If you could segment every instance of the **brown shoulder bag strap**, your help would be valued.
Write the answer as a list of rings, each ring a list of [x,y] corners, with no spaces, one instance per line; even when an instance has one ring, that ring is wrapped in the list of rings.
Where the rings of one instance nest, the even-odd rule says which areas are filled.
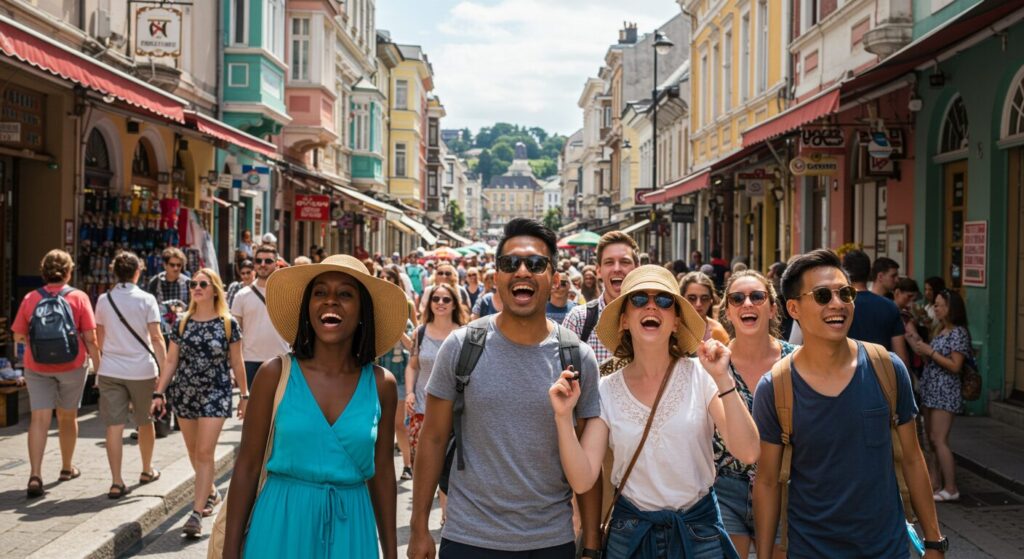
[[[794,353],[774,364],[771,373],[775,408],[780,427],[782,447],[783,446],[778,477],[778,482],[780,490],[780,508],[779,512],[781,540],[780,548],[784,551],[788,548],[788,520],[787,518],[789,481],[791,472],[792,448],[791,437],[792,433],[793,405],[794,401],[791,371]]]
[[[888,350],[883,346],[877,344],[862,342],[866,350],[889,409],[893,459],[894,468],[904,508],[905,517],[912,522],[916,520],[908,487],[902,470],[903,450],[897,429],[898,425],[897,403],[898,391],[895,368]]]
[[[602,549],[606,548],[608,533],[607,526],[609,522],[616,503],[618,499],[621,495],[627,481],[641,453],[652,426],[655,415],[670,378],[678,360],[674,359],[670,363],[660,386],[646,423],[641,439],[624,474],[622,479],[615,491],[611,504],[606,512],[602,523],[603,535]]]

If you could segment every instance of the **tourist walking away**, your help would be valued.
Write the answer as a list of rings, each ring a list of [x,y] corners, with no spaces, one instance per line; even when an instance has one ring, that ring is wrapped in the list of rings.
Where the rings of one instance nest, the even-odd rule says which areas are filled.
[[[60,451],[62,464],[58,479],[63,482],[79,477],[81,472],[72,462],[78,435],[78,413],[85,385],[87,370],[86,357],[90,358],[95,369],[100,366],[100,354],[96,339],[96,325],[92,307],[87,294],[68,286],[75,266],[71,256],[63,250],[55,249],[47,253],[41,261],[40,270],[44,286],[25,295],[18,309],[12,328],[15,343],[25,344],[24,373],[30,402],[31,416],[28,437],[30,475],[27,490],[27,498],[39,497],[45,493],[42,475],[42,462],[52,418],[56,409]]]
[[[277,269],[277,250],[267,244],[255,249],[256,278],[253,283],[238,292],[230,309],[244,335],[242,345],[247,386],[252,386],[256,372],[262,363],[289,351],[287,342],[280,337],[270,320],[267,304],[266,288],[268,279]]]
[[[159,306],[154,296],[136,286],[144,266],[141,259],[132,252],[121,252],[113,258],[112,269],[117,282],[109,291],[99,297],[96,309],[97,335],[102,361],[97,373],[100,416],[106,426],[106,440],[105,447],[113,481],[107,495],[111,500],[126,496],[130,491],[122,476],[123,434],[126,422],[131,418],[137,429],[142,465],[139,483],[146,484],[159,479],[161,473],[152,466],[156,433],[150,411],[160,365],[166,362],[166,350],[160,326]]]
[[[576,550],[570,488],[558,457],[558,438],[547,393],[552,383],[567,367],[559,353],[575,355],[568,363],[579,362],[582,394],[574,410],[579,430],[599,415],[597,363],[590,348],[544,316],[552,282],[559,279],[551,260],[556,251],[556,234],[536,220],[518,218],[508,221],[498,247],[496,286],[506,307],[497,315],[479,320],[449,335],[438,352],[427,388],[426,413],[414,467],[413,504],[408,558],[419,559],[435,557],[435,542],[427,526],[434,495],[445,461],[449,437],[454,425],[456,445],[448,485],[448,517],[441,533],[439,552],[441,559],[574,558]],[[599,548],[597,517],[601,494],[593,492],[578,496],[582,515],[584,548]],[[475,361],[463,369],[458,361]]]
[[[606,557],[629,559],[737,557],[723,526],[714,492],[715,464],[710,442],[717,426],[727,446],[745,461],[755,462],[759,451],[756,428],[729,372],[730,350],[716,341],[701,342],[705,329],[704,319],[680,296],[673,272],[659,265],[640,266],[626,277],[621,295],[607,306],[596,329],[604,344],[628,364],[600,381],[601,419],[589,422],[579,441],[572,429],[572,409],[579,395],[579,386],[572,371],[565,371],[549,391],[559,435],[559,451],[565,473],[575,491],[585,491],[599,478],[606,450],[612,450],[611,481],[616,494],[607,529]],[[686,357],[696,351],[701,361]]]
[[[377,357],[393,350],[405,330],[408,316],[401,287],[372,276],[360,261],[349,255],[331,255],[321,263],[280,270],[271,277],[268,285],[269,316],[281,337],[292,342],[292,352],[265,363],[255,378],[250,419],[243,424],[242,442],[228,495],[224,558],[286,557],[360,559],[376,558],[397,559],[396,521],[397,491],[393,458],[394,425],[397,391],[394,376],[373,363]]]
[[[920,449],[914,419],[917,412],[907,371],[902,361],[878,345],[857,341],[847,336],[853,318],[856,293],[836,254],[823,248],[791,259],[782,280],[788,313],[802,326],[804,345],[772,367],[772,373],[762,378],[755,392],[753,414],[762,442],[753,491],[756,547],[759,559],[771,557],[780,520],[782,524],[782,545],[790,558],[908,558],[910,548],[904,507],[912,507],[924,531],[927,559],[941,558],[948,544],[940,532],[926,466]],[[907,491],[902,497],[898,476],[904,477]]]
[[[955,459],[949,445],[949,434],[954,417],[963,410],[962,375],[966,362],[973,359],[973,355],[965,305],[959,294],[951,290],[943,290],[934,297],[934,313],[943,326],[929,344],[922,339],[913,326],[908,335],[908,340],[914,352],[926,360],[921,381],[921,402],[925,415],[925,428],[937,462],[930,469],[935,502],[958,501],[960,496],[955,476]]]
[[[871,275],[872,280],[871,289],[872,293],[884,297],[892,299],[899,277],[899,264],[895,261],[886,257],[877,257],[872,264]]]
[[[191,302],[187,311],[171,334],[166,363],[161,372],[156,391],[152,395],[151,412],[156,416],[165,415],[165,401],[173,406],[195,474],[193,509],[183,528],[183,532],[187,537],[198,538],[202,530],[202,518],[211,515],[221,497],[214,484],[214,453],[224,422],[232,413],[232,376],[239,389],[240,399],[237,416],[243,418],[249,394],[245,376],[239,323],[230,315],[220,277],[212,270],[204,268],[199,270],[189,282]]]
[[[878,344],[897,354],[904,363],[908,362],[909,356],[904,336],[905,328],[898,309],[892,300],[869,290],[867,283],[872,278],[875,284],[887,285],[889,271],[882,272],[871,278],[871,263],[867,254],[859,250],[853,250],[844,254],[842,262],[843,266],[857,292],[852,320],[848,336],[853,339]]]
[[[186,260],[183,252],[175,247],[167,247],[162,252],[162,258],[164,270],[151,278],[147,286],[147,291],[155,296],[159,304],[168,301],[181,301],[183,305],[189,305],[191,293],[189,286],[189,277],[184,271]]]
[[[406,420],[407,416],[405,402],[406,398],[405,371],[408,365],[411,351],[413,347],[412,335],[416,327],[414,320],[415,314],[415,306],[411,299],[407,299],[406,303],[409,315],[405,331],[390,352],[386,352],[379,358],[377,363],[390,372],[395,378],[397,389],[397,403],[395,417],[395,437],[403,462],[403,468],[400,480],[405,481],[412,479],[410,444]],[[385,268],[384,278],[399,287],[404,289],[399,274],[400,266],[390,265]]]
[[[233,282],[228,286],[226,294],[229,307],[233,304],[234,298],[238,291],[244,287],[251,285],[256,278],[255,271],[255,265],[252,259],[246,259],[239,262],[237,266],[239,280]]]
[[[728,345],[731,355],[729,366],[738,393],[749,410],[753,405],[753,391],[761,377],[769,371],[776,362],[793,352],[794,346],[780,339],[780,302],[773,283],[757,271],[747,270],[732,275],[725,285],[724,296],[719,308],[722,323],[732,340]],[[739,460],[730,453],[720,432],[716,432],[714,440],[715,465],[717,477],[714,485],[720,506],[723,523],[740,557],[747,557],[754,537],[754,522],[751,486],[756,473],[756,463]]]
[[[426,284],[426,269],[419,263],[416,253],[409,254],[405,268],[406,274],[409,278],[416,297],[420,297]]]
[[[712,278],[702,272],[690,272],[684,276],[680,283],[680,293],[706,321],[706,328],[705,339],[710,337],[724,344],[728,344],[730,340],[728,333],[722,325],[713,315],[720,302],[718,292]]]
[[[609,303],[620,295],[622,283],[625,277],[638,266],[638,248],[632,237],[620,231],[610,231],[601,237],[597,246],[598,264],[596,268],[597,277],[601,278],[603,289],[600,296],[594,299],[589,299],[586,305],[572,309],[566,316],[563,324],[593,349],[601,368],[601,375],[609,374],[618,368],[610,350],[604,346],[596,333],[596,326],[603,310]],[[584,272],[584,286],[587,282],[585,267]]]

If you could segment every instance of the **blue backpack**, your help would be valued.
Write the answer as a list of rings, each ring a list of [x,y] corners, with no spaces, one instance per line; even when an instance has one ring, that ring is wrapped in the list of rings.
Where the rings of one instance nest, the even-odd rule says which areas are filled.
[[[65,287],[57,293],[52,295],[42,288],[37,290],[42,298],[36,306],[29,324],[29,342],[33,359],[39,364],[62,364],[72,362],[78,357],[79,349],[78,334],[74,322],[72,309],[65,296],[74,290],[69,287]]]

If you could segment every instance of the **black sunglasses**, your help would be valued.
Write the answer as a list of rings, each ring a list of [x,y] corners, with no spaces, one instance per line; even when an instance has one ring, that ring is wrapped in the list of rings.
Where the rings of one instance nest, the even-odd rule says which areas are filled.
[[[745,301],[749,298],[752,305],[759,306],[765,303],[768,298],[768,294],[766,291],[756,290],[748,294],[740,292],[729,293],[726,297],[730,305],[734,307],[739,307],[743,305]]]
[[[808,292],[800,294],[800,298],[809,294],[813,295],[814,301],[819,305],[824,306],[829,304],[833,298],[833,293],[837,294],[841,302],[845,304],[852,303],[856,297],[856,289],[848,285],[837,289],[833,289],[828,287],[822,286],[817,287]]]
[[[255,263],[263,265],[269,265],[274,264],[278,261],[277,260],[272,258],[256,258],[254,259]]]
[[[447,296],[432,296],[430,299],[432,303],[437,303],[448,304],[452,303],[453,299]]]
[[[211,285],[209,281],[203,280],[199,281],[191,280],[188,283],[189,288],[194,289],[198,288],[205,289]]]
[[[673,307],[675,303],[674,296],[664,293],[659,293],[653,296],[656,307],[663,309],[668,309]],[[642,292],[638,292],[629,296],[629,300],[632,305],[637,308],[642,308],[646,307],[652,297],[648,293]]]
[[[516,273],[524,263],[528,271],[533,274],[538,274],[543,273],[548,267],[551,261],[548,257],[540,255],[521,256],[513,255],[502,255],[497,258],[496,262],[498,270],[505,273]]]
[[[447,276],[449,277],[453,275],[453,273],[449,271],[439,271],[435,273],[437,274],[435,275],[442,276]]]

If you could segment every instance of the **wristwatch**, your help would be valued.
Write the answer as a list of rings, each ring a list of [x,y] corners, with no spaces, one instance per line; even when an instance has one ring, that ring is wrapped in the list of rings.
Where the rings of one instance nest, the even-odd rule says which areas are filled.
[[[924,549],[930,549],[945,552],[949,549],[949,542],[947,537],[943,537],[937,541],[932,541],[924,540]]]
[[[602,559],[602,553],[600,550],[585,548],[582,551],[581,556],[582,558],[595,559]]]

